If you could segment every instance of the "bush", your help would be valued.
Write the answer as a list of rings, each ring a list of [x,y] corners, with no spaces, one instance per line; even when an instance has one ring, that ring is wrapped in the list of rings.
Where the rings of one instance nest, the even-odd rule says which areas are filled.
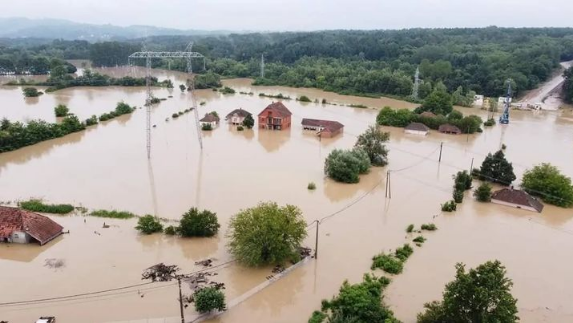
[[[177,113],[173,113],[172,116],[173,119],[175,119],[179,117],[179,114]]]
[[[29,87],[30,88],[25,88],[23,89],[23,93],[25,97],[37,97],[43,94],[43,93],[39,91],[35,88]]]
[[[238,261],[249,266],[254,266],[281,263],[289,260],[295,262],[300,258],[298,251],[304,239],[307,235],[306,224],[300,209],[295,206],[289,205],[282,207],[273,202],[259,203],[256,207],[242,210],[231,219],[228,234],[230,241],[228,246],[231,253]]]
[[[237,92],[233,89],[229,87],[225,86],[224,88],[219,90],[221,93],[226,94],[233,94]]]
[[[166,227],[164,231],[165,234],[170,235],[176,235],[177,233],[177,228],[171,225],[167,227]]]
[[[200,211],[196,208],[192,208],[182,216],[178,230],[179,234],[185,237],[210,237],[215,235],[218,231],[220,227],[216,214],[216,213],[206,210]]]
[[[211,124],[209,123],[204,123],[203,125],[202,123],[201,129],[205,131],[209,131],[213,130],[213,128]]]
[[[146,215],[138,219],[138,223],[135,229],[145,234],[150,234],[163,231],[163,225],[159,222],[157,218],[151,215]]]
[[[454,189],[462,191],[468,190],[472,188],[472,176],[466,171],[461,171],[456,174],[455,179],[454,177],[455,181]]]
[[[491,200],[492,192],[492,188],[490,184],[486,182],[483,182],[474,192],[473,194],[476,199],[481,202],[490,202]]]
[[[195,308],[197,312],[202,313],[206,313],[215,310],[222,311],[226,309],[225,298],[223,292],[214,287],[205,287],[195,292],[193,296],[193,300],[195,304]]]
[[[327,100],[324,98],[323,98],[321,102],[323,104],[328,104]]]
[[[85,124],[87,125],[85,126],[90,126],[98,124],[98,119],[96,115],[92,115],[90,118],[86,119]]]
[[[250,129],[254,126],[254,120],[251,114],[248,114],[243,121],[242,125],[247,128]]]
[[[383,143],[388,142],[391,135],[387,132],[383,132],[378,130],[377,126],[372,125],[362,134],[358,136],[357,142],[355,143],[355,147],[363,149],[367,154],[370,160],[370,163],[375,166],[383,166],[387,165],[388,161],[387,157],[388,151]]]
[[[318,311],[314,311],[312,314],[311,318],[308,321],[308,323],[322,323],[328,317],[325,313]]]
[[[367,106],[360,104],[350,104],[349,107],[356,108],[365,109],[369,108]]]
[[[464,191],[458,190],[456,188],[453,192],[453,199],[455,203],[462,203],[463,201],[464,195]]]
[[[422,230],[430,231],[434,231],[438,229],[437,228],[435,224],[431,223],[432,224],[423,224],[421,227]]]
[[[301,102],[312,102],[311,99],[304,95],[301,96],[297,99]]]
[[[237,131],[244,131],[244,127],[242,126],[238,126],[237,129]]]
[[[526,171],[523,176],[521,185],[524,190],[530,194],[541,198],[544,202],[562,207],[569,207],[573,206],[573,187],[570,178],[562,174],[558,168],[547,163],[544,163]]]
[[[403,246],[396,249],[395,253],[395,257],[404,262],[412,255],[414,251],[412,247],[408,244],[404,244]]]
[[[181,92],[185,92],[186,88],[187,87],[183,84],[180,84],[179,87],[181,91]]]
[[[57,214],[66,214],[71,212],[74,210],[74,206],[67,204],[44,204],[41,200],[35,199],[24,201],[19,203],[19,207],[26,210],[34,212],[48,213]]]
[[[351,150],[342,150],[336,149],[331,152],[326,159],[324,170],[326,175],[336,181],[346,183],[355,183],[359,182],[359,175],[362,174],[367,173],[370,167],[370,160],[367,153],[362,148],[355,148]]]
[[[412,240],[414,241],[413,242],[420,244],[425,242],[427,240],[422,236],[418,236]]]
[[[406,232],[409,233],[413,232],[414,228],[414,226],[415,225],[411,224],[407,227]]]
[[[441,205],[441,210],[445,212],[452,212],[456,210],[457,209],[457,205],[455,201],[451,200]]]
[[[125,219],[129,219],[135,217],[135,214],[125,211],[118,211],[114,210],[110,211],[106,210],[95,210],[90,213],[91,216],[107,218]]]
[[[316,188],[316,184],[314,182],[310,182],[307,186],[307,189],[310,190],[315,190]]]
[[[56,117],[64,117],[69,114],[69,109],[66,107],[68,106],[62,105],[61,104],[54,108],[54,109]]]
[[[372,258],[373,262],[371,269],[373,270],[379,268],[388,273],[393,274],[400,274],[403,269],[403,264],[401,260],[393,256],[382,253],[382,254],[377,255]]]
[[[494,118],[492,118],[488,119],[485,123],[484,121],[484,126],[487,127],[493,126],[497,123],[496,122]]]
[[[500,150],[493,154],[488,154],[482,164],[478,174],[478,178],[483,181],[488,181],[498,183],[506,186],[511,184],[516,178],[516,177],[513,171],[513,167],[511,163],[507,161],[503,152]]]

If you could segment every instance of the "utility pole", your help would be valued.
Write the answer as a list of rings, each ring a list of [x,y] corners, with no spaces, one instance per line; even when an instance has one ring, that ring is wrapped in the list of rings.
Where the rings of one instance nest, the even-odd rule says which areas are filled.
[[[387,171],[386,191],[386,193],[385,197],[392,199],[391,198],[391,190],[390,175],[391,171]]]
[[[470,169],[470,176],[473,170],[473,168],[474,158],[472,158]]]
[[[317,259],[318,251],[318,245],[319,229],[320,221],[318,220],[316,220],[316,234],[315,245],[315,249],[314,258]]]
[[[185,323],[184,312],[183,299],[181,287],[181,278],[179,275],[177,278],[178,281],[179,295],[180,313],[181,317],[181,323]]]
[[[439,162],[441,163],[442,156],[443,142],[441,142],[440,147]]]

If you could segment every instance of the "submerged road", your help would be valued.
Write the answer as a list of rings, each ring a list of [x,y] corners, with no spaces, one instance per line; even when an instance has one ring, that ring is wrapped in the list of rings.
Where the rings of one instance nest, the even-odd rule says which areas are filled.
[[[554,89],[558,87],[564,80],[563,71],[573,65],[573,61],[568,61],[564,62],[561,62],[561,68],[558,73],[555,73],[554,76],[544,83],[537,88],[528,92],[519,102],[525,105],[528,104],[537,104],[542,103],[543,109],[550,110],[557,110],[562,103],[561,99],[558,97],[559,93],[552,93]]]

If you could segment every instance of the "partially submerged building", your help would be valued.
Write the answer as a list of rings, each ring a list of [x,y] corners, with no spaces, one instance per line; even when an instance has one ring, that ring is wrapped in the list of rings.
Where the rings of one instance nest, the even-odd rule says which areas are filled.
[[[303,118],[301,123],[304,130],[310,130],[315,131],[317,135],[321,137],[330,138],[338,135],[342,133],[344,128],[344,125],[337,121],[324,120],[316,119]]]
[[[526,192],[522,190],[518,190],[511,188],[504,188],[493,193],[491,198],[491,202],[502,205],[523,209],[540,213],[543,210],[544,206],[538,199],[532,196]]]
[[[458,127],[450,124],[444,124],[439,126],[438,130],[440,133],[449,134],[461,134],[462,132]]]
[[[228,114],[227,115],[225,119],[229,124],[236,125],[242,125],[244,120],[247,116],[252,115],[251,113],[241,108],[234,110]]]
[[[428,118],[434,118],[436,117],[436,113],[435,115],[434,113],[429,111],[425,111],[420,114],[420,116]]]
[[[203,118],[199,120],[201,125],[202,126],[209,125],[213,128],[214,128],[219,124],[220,118],[216,115],[212,113],[207,113]]]
[[[406,126],[405,129],[405,133],[413,134],[417,135],[421,135],[425,136],[429,134],[430,130],[430,128],[425,125],[426,124],[413,122]]]
[[[291,118],[292,114],[286,107],[282,102],[274,102],[265,108],[258,116],[259,128],[263,129],[276,130],[281,130],[290,128],[291,124]]]
[[[54,239],[63,233],[63,227],[47,217],[36,213],[12,207],[0,206],[0,242],[19,243],[37,243],[43,245]]]

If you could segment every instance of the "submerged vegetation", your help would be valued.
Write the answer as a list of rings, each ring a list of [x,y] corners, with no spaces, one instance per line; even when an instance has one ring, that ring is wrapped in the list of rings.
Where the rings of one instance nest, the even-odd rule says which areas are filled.
[[[328,156],[325,161],[324,171],[327,176],[338,182],[349,183],[359,183],[359,174],[364,174],[368,172],[371,166],[370,158],[366,152],[361,148],[355,148],[351,150],[334,149]]]
[[[434,130],[438,130],[441,125],[449,124],[455,126],[460,129],[462,133],[467,133],[471,134],[482,131],[481,126],[483,122],[479,116],[473,115],[467,116],[465,117],[455,110],[450,112],[446,115],[438,114],[427,116],[422,113],[424,112],[428,112],[423,109],[418,109],[414,111],[406,109],[399,109],[395,110],[390,107],[385,107],[378,113],[377,120],[377,124],[385,126],[401,127],[405,127],[414,122],[421,123]]]
[[[89,215],[97,217],[107,218],[124,219],[129,219],[135,217],[136,217],[136,215],[130,212],[124,211],[110,210],[112,211],[106,210],[94,210],[89,213]]]
[[[75,209],[73,205],[67,204],[44,204],[41,200],[35,199],[31,199],[31,200],[19,202],[19,207],[26,210],[34,212],[48,213],[57,214],[66,214],[71,212]]]
[[[525,191],[534,196],[540,197],[544,202],[562,207],[569,207],[573,206],[573,186],[570,178],[562,174],[558,168],[550,164],[544,163],[526,171],[523,176],[521,185]]]

